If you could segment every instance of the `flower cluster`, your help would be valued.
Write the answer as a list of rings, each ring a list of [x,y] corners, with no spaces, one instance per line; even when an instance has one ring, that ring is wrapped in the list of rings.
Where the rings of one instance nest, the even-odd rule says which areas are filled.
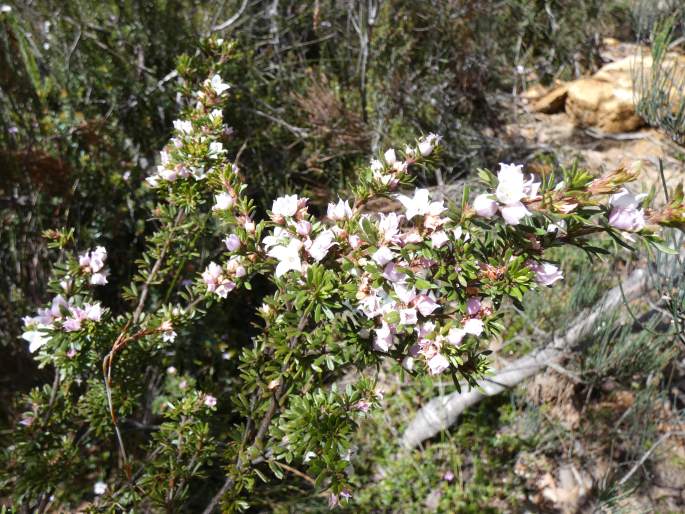
[[[60,330],[64,332],[75,332],[81,330],[85,321],[100,322],[103,312],[100,303],[84,303],[80,306],[75,305],[72,298],[66,299],[61,295],[57,295],[52,301],[50,307],[38,310],[37,315],[24,317],[23,322],[25,330],[21,337],[29,343],[29,352],[34,353],[51,339],[50,330]]]
[[[210,171],[213,163],[226,153],[222,143],[216,139],[216,131],[212,131],[211,127],[223,127],[223,114],[221,110],[210,108],[226,94],[230,86],[224,83],[219,75],[215,75],[204,83],[202,90],[197,93],[199,103],[202,108],[196,110],[197,116],[192,119],[184,120],[176,120],[172,123],[176,132],[168,144],[160,153],[160,162],[155,173],[145,179],[149,185],[154,188],[160,187],[164,183],[172,183],[179,179],[191,177],[195,180],[204,180]]]
[[[102,285],[107,284],[107,270],[104,269],[105,262],[107,258],[107,252],[105,248],[99,245],[95,250],[89,251],[84,253],[79,256],[79,265],[83,273],[90,275],[90,283],[94,285]]]

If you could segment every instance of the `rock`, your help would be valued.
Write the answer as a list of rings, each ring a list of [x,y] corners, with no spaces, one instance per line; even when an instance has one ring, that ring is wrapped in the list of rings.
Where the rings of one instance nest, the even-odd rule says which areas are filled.
[[[569,84],[566,103],[566,111],[573,119],[576,125],[583,127],[594,126],[605,133],[618,133],[634,131],[644,125],[644,121],[635,114],[632,88],[628,89],[616,84],[594,78],[576,80]]]
[[[533,111],[548,114],[553,114],[563,111],[566,100],[568,86],[565,84],[553,89],[541,97],[534,101],[531,107]]]

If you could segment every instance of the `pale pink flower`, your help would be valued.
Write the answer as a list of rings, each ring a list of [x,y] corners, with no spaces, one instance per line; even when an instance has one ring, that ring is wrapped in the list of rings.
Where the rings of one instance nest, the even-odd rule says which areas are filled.
[[[101,320],[102,312],[102,308],[99,303],[91,304],[86,303],[84,306],[84,310],[85,318],[92,321],[98,322]]]
[[[203,401],[204,405],[210,408],[211,408],[215,407],[217,403],[217,399],[213,396],[205,393]]]
[[[210,262],[208,266],[202,274],[202,278],[206,285],[209,292],[214,292],[219,283],[222,272],[222,268],[214,262]]]
[[[475,297],[470,297],[467,301],[466,307],[467,315],[473,316],[479,313],[481,309],[481,302],[479,298]]]
[[[361,238],[357,235],[353,234],[348,236],[348,241],[349,243],[352,248],[352,249],[356,250],[356,249],[360,248],[363,242]]]
[[[176,130],[182,134],[190,135],[193,131],[193,127],[191,121],[185,120],[174,120],[173,125]]]
[[[563,279],[563,272],[554,264],[547,262],[541,262],[529,261],[528,265],[535,274],[535,278],[538,283],[545,286],[551,285],[557,281]]]
[[[416,306],[420,313],[424,316],[429,316],[434,311],[440,307],[438,303],[434,299],[427,295],[421,294],[415,299]]]
[[[361,399],[355,403],[354,406],[355,409],[364,413],[367,413],[370,407],[371,407],[371,403],[369,401],[362,399]]]
[[[394,343],[394,332],[392,328],[387,323],[383,322],[381,328],[377,329],[374,329],[376,336],[374,340],[373,347],[376,351],[387,352]]]
[[[300,220],[295,224],[296,232],[301,236],[308,236],[310,233],[312,229],[312,223],[306,220]]]
[[[107,283],[106,274],[106,270],[104,270],[104,264],[107,258],[107,252],[105,248],[99,245],[95,250],[83,254],[79,256],[79,265],[83,270],[85,272],[91,274],[90,283],[94,285],[102,285]]]
[[[309,254],[315,261],[319,262],[327,255],[330,248],[335,244],[335,234],[330,230],[324,230],[318,235],[307,250]]]
[[[413,325],[417,323],[417,312],[415,308],[409,308],[405,309],[401,309],[399,312],[400,318],[400,324],[405,325]]]
[[[228,294],[236,287],[235,283],[225,278],[216,288],[214,292],[220,297],[224,299],[227,298]]]
[[[383,241],[386,242],[398,242],[399,238],[400,230],[399,226],[403,216],[393,212],[388,214],[381,214],[378,223],[378,228]]]
[[[64,331],[69,332],[79,331],[81,328],[81,319],[77,316],[68,318],[63,322],[62,327]]]
[[[639,231],[643,229],[646,223],[643,209],[640,209],[640,203],[646,195],[634,195],[623,187],[620,192],[612,196],[611,201],[612,208],[609,215],[609,221],[610,225],[621,230],[630,231]]]
[[[228,251],[233,252],[237,251],[241,246],[241,241],[239,237],[235,234],[231,234],[224,239],[225,245]]]
[[[402,367],[408,371],[412,371],[414,367],[415,359],[411,356],[407,356],[403,359],[402,363]]]
[[[401,283],[406,281],[407,275],[397,270],[397,265],[392,261],[387,263],[384,269],[383,273],[383,277],[390,282],[395,283]]]
[[[372,256],[372,260],[380,266],[384,266],[394,258],[395,254],[386,246],[381,246]]]
[[[450,365],[449,361],[443,354],[437,353],[427,361],[428,368],[431,375],[436,375],[441,373],[447,369]]]
[[[408,305],[417,298],[416,290],[412,287],[411,289],[399,283],[394,283],[393,288],[398,298],[403,304]]]

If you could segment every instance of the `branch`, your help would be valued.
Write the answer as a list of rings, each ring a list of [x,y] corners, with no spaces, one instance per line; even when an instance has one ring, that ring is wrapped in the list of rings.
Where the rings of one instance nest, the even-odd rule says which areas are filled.
[[[211,28],[212,31],[220,31],[230,27],[232,25],[238,20],[245,10],[248,4],[248,0],[244,0],[238,11],[233,16],[222,23]]]
[[[564,354],[579,344],[592,330],[601,316],[618,308],[624,302],[638,298],[650,289],[648,273],[645,269],[637,269],[621,285],[610,290],[597,305],[587,309],[577,316],[566,333],[560,336],[555,335],[547,345],[519,359],[497,372],[494,377],[482,379],[478,384],[478,388],[434,398],[421,408],[403,434],[400,445],[406,449],[411,449],[452,425],[465,410],[487,397],[496,395],[515,386],[561,358]]]

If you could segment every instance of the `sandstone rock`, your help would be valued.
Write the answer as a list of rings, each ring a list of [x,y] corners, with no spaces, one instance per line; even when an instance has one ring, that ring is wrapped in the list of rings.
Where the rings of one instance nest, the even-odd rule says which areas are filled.
[[[578,126],[594,126],[603,132],[612,133],[617,133],[634,131],[643,125],[644,121],[635,114],[632,88],[626,88],[614,83],[594,78],[576,80],[569,84],[566,103],[566,111]]]
[[[533,111],[547,114],[551,114],[561,112],[564,108],[566,100],[568,86],[565,84],[555,88],[533,102],[532,107],[531,105]]]

